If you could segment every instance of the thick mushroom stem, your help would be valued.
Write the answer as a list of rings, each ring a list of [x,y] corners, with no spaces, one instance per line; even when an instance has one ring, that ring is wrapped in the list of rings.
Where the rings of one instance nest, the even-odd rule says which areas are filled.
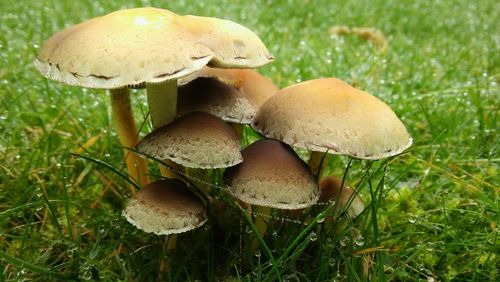
[[[170,123],[175,119],[177,112],[177,79],[173,79],[158,83],[146,83],[147,96],[151,119],[154,129]],[[161,166],[160,169],[162,175],[169,178],[178,178],[178,176],[168,168]],[[164,162],[174,169],[180,172],[185,171],[182,167],[169,160],[164,160]]]
[[[146,83],[147,95],[151,118],[154,129],[158,128],[164,125],[168,124],[174,120],[176,116],[177,100],[177,80],[173,79],[174,80],[169,80],[159,83]]]
[[[133,148],[139,141],[138,130],[134,121],[128,88],[121,88],[117,89],[110,89],[112,110],[112,114],[115,125],[118,131],[119,138],[122,145],[127,148]],[[129,150],[125,149],[125,159],[130,177],[142,186],[143,186],[149,183],[149,178],[147,174],[147,163],[137,155]]]
[[[325,155],[325,153],[324,152],[320,152],[312,151],[309,159],[308,164],[310,168],[312,173],[318,177],[318,179],[321,179],[322,167],[324,167],[327,163],[326,156],[324,160],[323,159]]]

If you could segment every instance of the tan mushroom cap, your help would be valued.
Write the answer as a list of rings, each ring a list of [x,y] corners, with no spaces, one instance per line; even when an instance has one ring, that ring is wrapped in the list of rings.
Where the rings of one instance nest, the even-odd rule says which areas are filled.
[[[391,108],[377,98],[367,93],[357,89],[342,81],[334,78],[324,78],[304,82],[286,88],[274,95],[262,105],[253,121],[253,128],[267,137],[277,139],[291,145],[315,151],[349,155],[363,159],[379,159],[399,154],[413,144],[412,140],[403,124],[394,113]]]
[[[108,89],[131,85],[138,85],[144,82],[155,83],[171,79],[176,79],[196,71],[208,64],[226,68],[232,67],[251,68],[269,63],[273,58],[259,38],[250,30],[231,21],[214,18],[191,16],[181,16],[167,10],[152,8],[138,8],[121,10],[77,24],[53,35],[44,45],[35,63],[40,72],[48,78],[68,84],[92,88],[104,88]]]
[[[229,191],[237,198],[244,202],[254,205],[285,209],[298,209],[307,207],[313,205],[318,199],[319,189],[314,177],[307,166],[295,153],[289,146],[278,141],[274,140],[260,140],[250,145],[242,151],[244,161],[239,165],[226,169],[224,176],[226,183],[229,187]]]
[[[346,182],[341,190],[342,180],[336,177],[329,176],[323,179],[320,183],[320,192],[319,203],[327,203],[332,200],[338,201],[341,208],[345,208],[351,201],[349,208],[348,206],[347,212],[351,218],[355,218],[364,211],[364,204],[361,198],[356,194],[355,195],[355,190],[348,186]]]
[[[177,119],[173,122],[157,129],[146,136],[137,146],[137,150],[145,154],[160,159],[167,159],[187,167],[200,168],[219,168],[232,166],[238,164],[243,160],[240,152],[240,147],[239,140],[236,136],[231,127],[219,118],[207,113],[199,112],[194,112]]]
[[[178,114],[183,115],[189,112],[196,111],[201,111],[210,113],[230,122],[241,123],[247,124],[251,122],[258,108],[272,95],[280,89],[269,79],[260,74],[256,71],[251,69],[227,69],[211,68],[205,67],[201,71],[194,73],[188,78],[189,82],[183,81],[184,85],[179,87],[178,108]]]
[[[160,235],[165,235],[185,232],[196,228],[202,225],[207,221],[207,217],[203,203],[197,196],[188,190],[182,182],[170,179],[164,180],[156,181],[147,185],[134,195],[127,205],[123,213],[127,220],[132,224],[143,231]]]

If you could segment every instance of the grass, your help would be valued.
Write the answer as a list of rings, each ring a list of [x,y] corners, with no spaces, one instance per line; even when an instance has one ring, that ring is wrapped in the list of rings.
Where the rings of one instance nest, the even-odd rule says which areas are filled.
[[[330,1],[248,1],[244,3],[229,1],[139,1],[24,1],[2,0],[0,7],[0,281],[38,280],[196,280],[219,281],[223,279],[250,281],[268,280],[299,281],[377,280],[384,281],[416,280],[499,281],[499,181],[498,130],[500,62],[500,32],[497,21],[500,16],[500,3],[496,1],[354,1],[334,3]],[[358,188],[368,207],[354,222],[343,215],[333,223],[322,216],[327,207],[317,206],[308,215],[274,211],[269,231],[264,237],[262,247],[254,253],[244,247],[255,235],[248,216],[222,190],[218,197],[230,205],[223,210],[212,209],[210,224],[180,237],[178,247],[172,254],[164,251],[164,238],[142,232],[129,225],[120,214],[131,193],[128,183],[116,172],[124,172],[123,155],[111,123],[109,99],[104,91],[75,88],[48,81],[38,74],[32,63],[44,41],[56,31],[89,18],[121,8],[147,5],[168,8],[179,13],[221,17],[241,23],[258,33],[277,60],[260,71],[282,87],[317,77],[338,77],[379,97],[392,107],[408,128],[416,143],[409,151],[398,157],[372,162],[331,156],[327,174],[342,175],[350,163],[346,181]],[[330,27],[339,25],[376,27],[389,40],[386,52],[357,37],[329,35]],[[137,91],[134,102],[138,123],[146,118],[147,110],[144,94]],[[160,271],[161,262],[171,260],[171,271]],[[91,161],[73,154],[88,156]]]

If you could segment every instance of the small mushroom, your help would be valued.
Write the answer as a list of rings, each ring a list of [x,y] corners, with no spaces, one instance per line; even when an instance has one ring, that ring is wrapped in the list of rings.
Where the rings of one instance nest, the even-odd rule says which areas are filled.
[[[397,155],[412,145],[412,140],[403,124],[394,113],[391,108],[377,98],[367,93],[357,89],[342,81],[334,78],[324,78],[304,82],[290,86],[280,91],[267,100],[260,108],[252,123],[253,128],[267,137],[277,139],[288,144],[313,151],[310,163],[313,171],[319,174],[318,166],[324,152],[335,154],[349,155],[357,158],[373,160]]]
[[[255,224],[257,229],[261,235],[265,234],[267,227],[267,222],[263,217],[271,215],[272,208],[295,210],[308,207],[316,203],[319,197],[319,189],[314,177],[308,167],[295,153],[290,146],[275,140],[266,139],[257,141],[246,148],[242,151],[243,162],[225,170],[224,179],[231,194],[238,199],[248,204],[255,205],[254,209],[257,213]],[[258,244],[256,240],[252,244],[253,249],[257,248]]]
[[[207,217],[203,203],[196,195],[189,191],[183,183],[177,180],[169,179],[152,182],[136,193],[128,203],[123,213],[127,221],[143,231],[160,235],[167,235],[181,233],[200,227],[207,221]]]
[[[260,140],[250,145],[242,151],[243,158],[243,162],[233,167],[226,169],[224,176],[225,182],[228,184],[230,193],[243,202],[255,205],[273,208],[288,209],[299,209],[308,207],[314,204],[318,199],[318,187],[313,176],[308,167],[295,153],[289,146],[278,141],[266,139],[268,140]]]
[[[249,124],[252,120],[258,109],[265,101],[280,89],[269,79],[260,74],[256,71],[251,69],[222,69],[205,67],[201,71],[194,73],[186,78],[181,82],[185,85],[179,86],[178,111],[178,115],[183,115],[189,112],[196,111],[201,111],[210,113],[217,116],[230,123],[235,130],[240,136],[243,128],[243,124]]]
[[[170,123],[155,130],[146,136],[137,146],[138,151],[159,159],[167,159],[184,166],[194,168],[212,169],[233,166],[243,161],[240,151],[240,146],[239,141],[229,125],[219,118],[210,114],[202,112],[192,112],[177,119]]]
[[[328,176],[323,179],[320,183],[320,196],[318,202],[323,203],[328,203],[333,200],[338,202],[339,207],[343,209],[347,207],[347,213],[351,218],[355,218],[363,212],[364,208],[364,204],[361,198],[355,192],[355,190],[350,187],[345,183],[342,188],[342,180],[336,177]]]

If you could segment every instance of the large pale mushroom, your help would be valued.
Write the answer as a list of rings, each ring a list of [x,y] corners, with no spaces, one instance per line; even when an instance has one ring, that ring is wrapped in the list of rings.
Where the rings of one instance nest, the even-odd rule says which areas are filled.
[[[342,81],[334,78],[324,78],[304,82],[290,86],[280,91],[267,100],[260,108],[252,124],[253,128],[267,137],[279,140],[290,145],[313,151],[310,162],[312,172],[318,172],[318,166],[324,152],[335,154],[349,155],[357,158],[373,160],[393,156],[402,152],[412,144],[412,140],[403,124],[394,113],[389,106],[377,98],[367,93],[357,89]]]
[[[133,147],[137,142],[138,132],[134,125],[127,87],[145,84],[153,127],[157,128],[172,121],[176,117],[177,97],[177,79],[200,70],[206,65],[210,65],[222,68],[253,68],[269,63],[273,58],[259,38],[247,28],[231,21],[214,18],[191,16],[181,16],[167,10],[152,8],[137,8],[117,11],[70,27],[53,35],[44,45],[35,63],[39,71],[48,78],[68,84],[91,88],[110,89],[114,121],[119,128],[120,140],[125,147]],[[129,172],[134,179],[146,179],[145,165],[137,158],[127,160]],[[135,175],[134,168],[138,162],[140,169]],[[140,181],[144,184],[148,181]]]

